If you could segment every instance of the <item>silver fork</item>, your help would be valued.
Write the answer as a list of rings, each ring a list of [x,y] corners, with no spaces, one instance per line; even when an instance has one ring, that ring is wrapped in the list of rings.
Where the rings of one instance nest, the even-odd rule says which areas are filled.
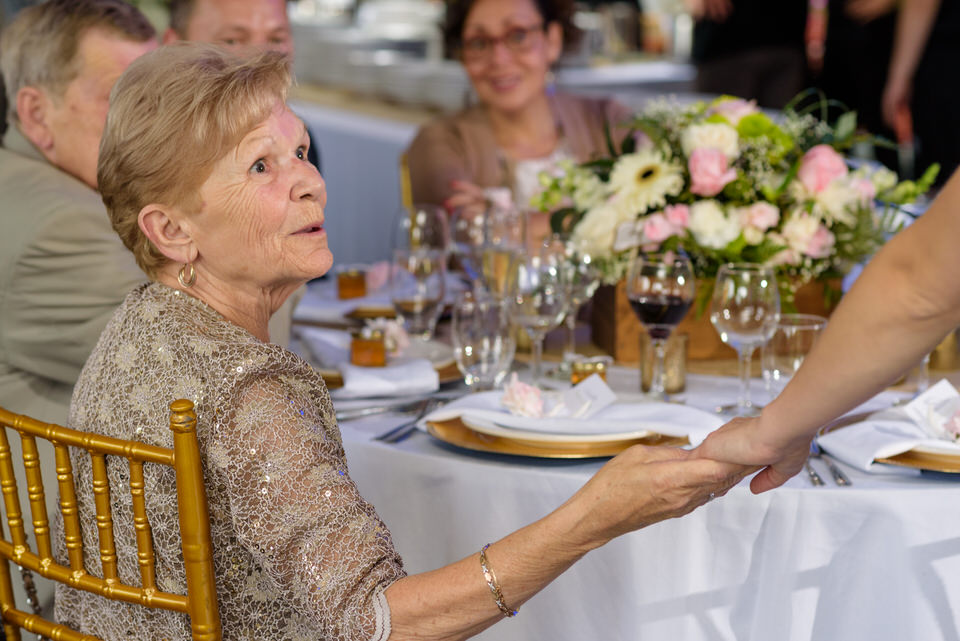
[[[820,460],[826,465],[835,483],[839,486],[843,487],[853,485],[850,480],[840,468],[836,466],[832,460],[827,455],[823,454],[815,439],[811,441],[810,452],[810,457]],[[809,458],[808,465],[809,467]]]
[[[432,398],[424,401],[423,405],[417,412],[414,418],[395,427],[373,438],[373,440],[388,443],[396,443],[401,441],[408,437],[416,428],[419,421],[443,403],[440,399]]]
[[[821,477],[819,475],[813,468],[810,463],[809,456],[805,462],[805,469],[809,479],[812,485],[816,487],[824,486],[825,484]]]

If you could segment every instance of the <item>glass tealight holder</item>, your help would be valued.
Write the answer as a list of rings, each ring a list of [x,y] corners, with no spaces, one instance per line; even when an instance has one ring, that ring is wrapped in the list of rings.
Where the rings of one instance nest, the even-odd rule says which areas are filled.
[[[608,356],[586,357],[580,356],[571,362],[571,371],[570,376],[571,384],[575,385],[581,382],[593,374],[598,374],[605,382],[607,379],[607,370],[612,365],[613,361],[612,357]]]
[[[689,336],[685,333],[672,332],[667,340],[665,349],[664,372],[664,391],[668,394],[676,394],[685,390],[686,365]],[[645,393],[650,391],[653,374],[654,359],[655,355],[648,333],[642,332],[640,342],[641,380],[641,391]]]
[[[350,346],[350,362],[354,365],[364,367],[386,367],[386,347],[384,333],[378,329],[364,328],[363,330],[352,335]]]
[[[367,291],[366,284],[366,270],[358,266],[346,266],[338,270],[337,275],[338,299],[349,299],[358,298],[366,296]]]

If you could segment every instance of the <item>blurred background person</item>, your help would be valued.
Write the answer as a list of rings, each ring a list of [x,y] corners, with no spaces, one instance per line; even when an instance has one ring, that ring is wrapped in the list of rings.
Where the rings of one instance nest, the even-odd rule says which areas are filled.
[[[8,103],[8,126],[0,153],[0,261],[0,404],[52,422],[65,421],[73,386],[104,325],[128,292],[145,279],[112,230],[97,190],[96,164],[111,86],[131,61],[157,46],[154,29],[140,12],[120,0],[52,0],[21,11],[0,36],[0,61]]]
[[[631,117],[629,110],[613,100],[582,97],[554,91],[551,68],[558,60],[566,45],[575,44],[579,33],[572,23],[573,4],[565,0],[455,0],[447,6],[444,35],[448,51],[455,52],[464,67],[479,103],[454,115],[440,118],[422,126],[407,152],[414,202],[441,204],[450,209],[484,203],[486,188],[509,187],[513,201],[520,210],[530,209],[530,198],[540,191],[537,175],[564,160],[584,161],[607,153],[603,126],[609,123],[619,144],[622,135],[619,126]],[[547,233],[547,217],[540,215],[530,221],[530,242]]]
[[[181,40],[211,43],[223,46],[234,53],[268,51],[276,51],[284,54],[293,60],[294,48],[285,0],[170,0],[170,21],[162,39],[165,44]],[[312,134],[308,160],[321,171],[320,151],[315,138]]]
[[[917,140],[916,168],[920,170],[935,162],[941,165],[938,184],[943,184],[960,164],[960,123],[956,115],[960,110],[960,87],[950,78],[960,63],[960,4],[954,0],[903,0],[897,20],[893,54],[890,63],[888,78],[882,97],[883,116],[886,123],[895,130],[900,142],[912,141],[914,134]]]
[[[696,91],[700,93],[727,94],[755,100],[762,107],[777,109],[782,107],[807,85],[807,76],[805,35],[808,0],[686,0],[687,7],[695,20],[692,57],[697,68]]]

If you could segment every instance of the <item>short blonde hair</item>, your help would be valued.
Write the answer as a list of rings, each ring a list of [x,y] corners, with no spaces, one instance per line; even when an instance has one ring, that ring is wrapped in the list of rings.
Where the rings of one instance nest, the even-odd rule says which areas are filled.
[[[268,51],[251,58],[241,58],[212,45],[193,43],[174,43],[145,54],[132,63],[114,86],[99,155],[97,183],[113,226],[142,269],[152,278],[168,260],[141,231],[138,224],[139,211],[149,203],[180,207],[189,212],[200,208],[199,189],[211,173],[215,163],[235,147],[249,131],[267,118],[278,101],[285,101],[291,79],[288,59],[282,54]]]
[[[80,62],[77,53],[80,41],[90,30],[97,29],[137,42],[145,42],[155,38],[156,34],[148,19],[136,8],[120,0],[50,0],[22,9],[0,35],[0,66],[7,95],[7,122],[12,123],[19,122],[16,110],[16,95],[22,88],[30,86],[46,90],[56,99],[61,99],[67,85],[78,75]]]

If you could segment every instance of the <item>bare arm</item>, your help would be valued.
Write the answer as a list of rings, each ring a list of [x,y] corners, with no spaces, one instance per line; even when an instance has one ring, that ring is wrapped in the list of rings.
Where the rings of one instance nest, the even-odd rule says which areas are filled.
[[[709,437],[696,452],[704,456],[751,465],[770,465],[752,480],[751,488],[758,493],[778,486],[798,472],[808,451],[809,443],[818,427],[856,406],[891,383],[899,374],[914,364],[960,322],[960,253],[955,249],[960,238],[960,218],[956,210],[960,202],[960,175],[955,173],[925,215],[895,237],[875,257],[835,311],[826,330],[803,365],[779,397],[766,407],[758,419],[737,419]]]
[[[897,17],[894,47],[887,80],[882,99],[883,115],[885,122],[895,129],[898,110],[909,109],[913,79],[942,0],[905,0],[902,4]]]
[[[744,474],[742,468],[689,458],[688,452],[666,448],[647,448],[637,446],[614,458],[566,503],[548,516],[499,540],[487,550],[488,560],[502,588],[505,604],[516,609],[589,551],[622,534],[665,519],[682,515],[707,501],[711,491],[721,495]],[[481,573],[478,555],[474,553],[465,559],[435,571],[399,579],[386,592],[391,613],[392,641],[407,639],[463,639],[479,632],[503,618]]]

